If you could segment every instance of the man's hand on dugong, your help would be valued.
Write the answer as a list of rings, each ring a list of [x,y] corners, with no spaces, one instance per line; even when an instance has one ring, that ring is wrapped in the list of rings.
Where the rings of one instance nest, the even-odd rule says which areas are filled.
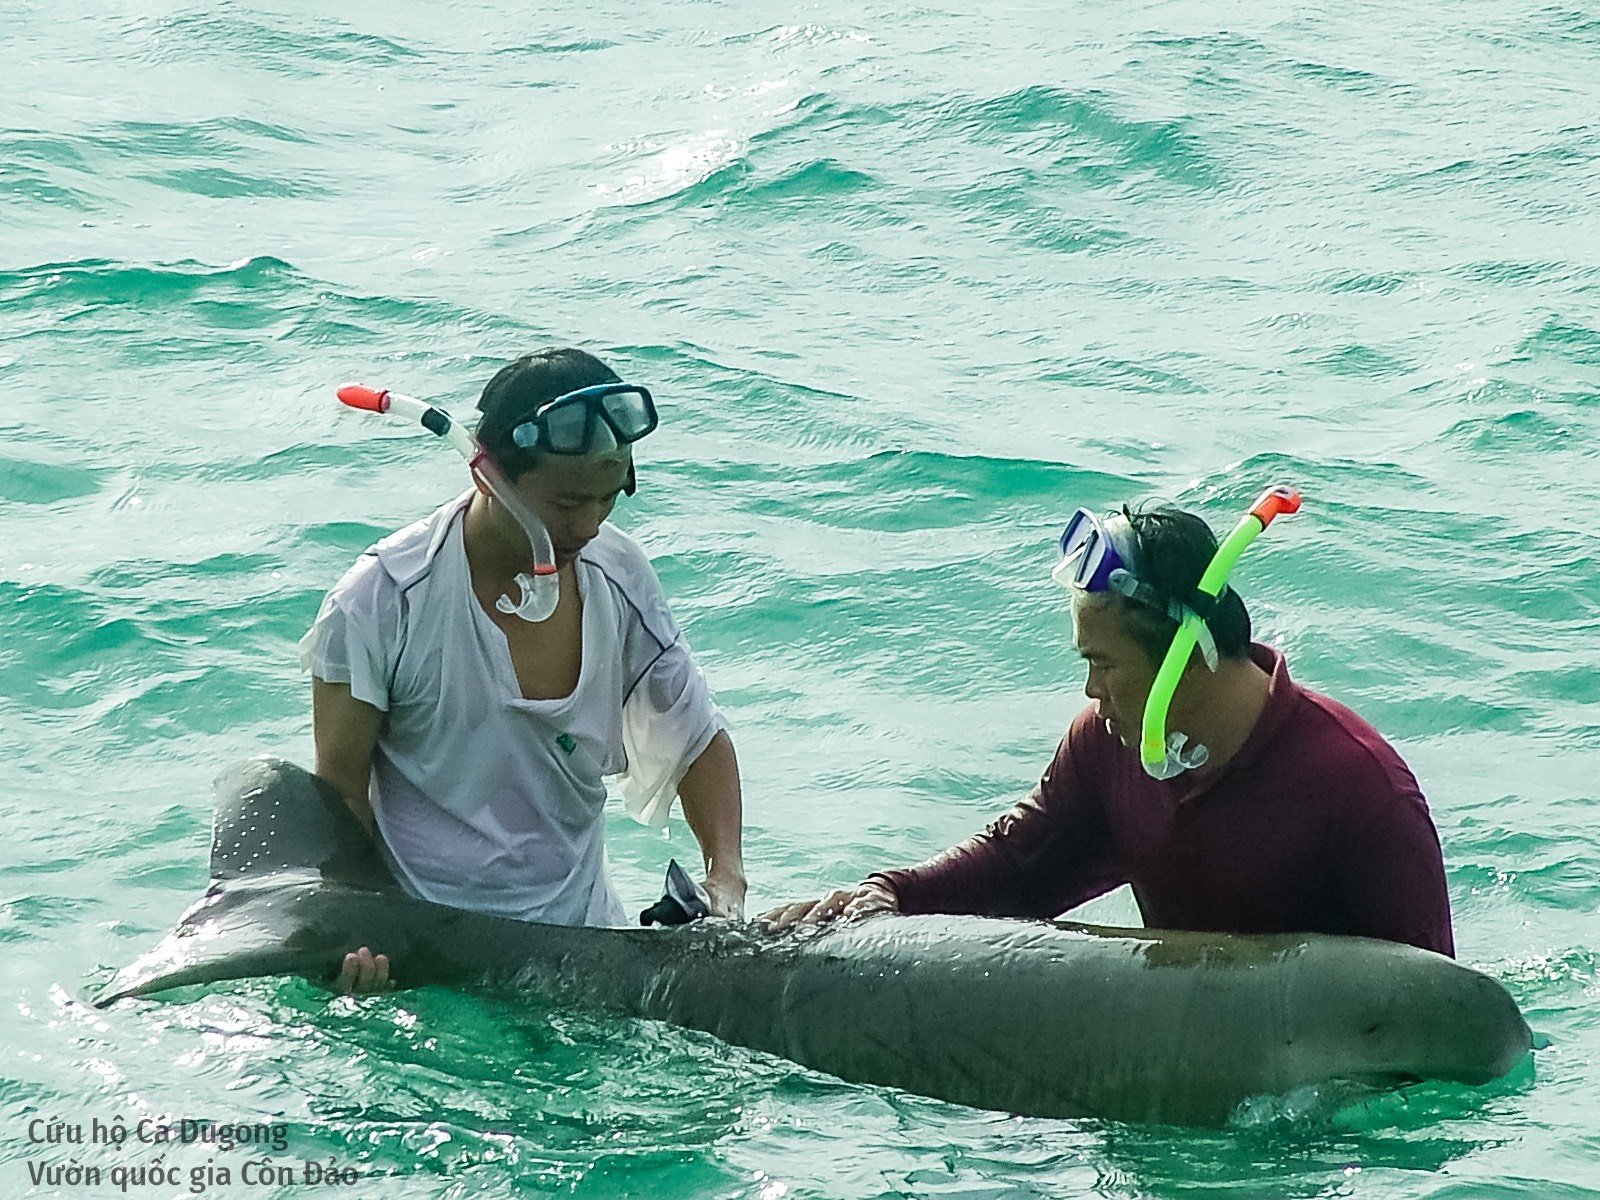
[[[803,901],[776,908],[762,915],[760,919],[775,931],[795,926],[819,926],[839,919],[854,920],[877,914],[899,912],[898,902],[894,894],[880,884],[867,882],[853,888],[837,890],[818,899]]]
[[[744,918],[744,909],[747,887],[743,874],[713,871],[705,878],[703,886],[710,901],[711,915],[741,922]]]

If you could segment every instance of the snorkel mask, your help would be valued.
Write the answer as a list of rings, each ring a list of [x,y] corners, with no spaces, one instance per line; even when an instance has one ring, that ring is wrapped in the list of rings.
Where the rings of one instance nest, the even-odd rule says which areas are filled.
[[[533,416],[511,427],[510,438],[518,448],[538,450],[562,456],[582,456],[592,450],[630,445],[658,427],[659,417],[649,390],[641,386],[618,382],[590,386],[566,393],[538,407]]]
[[[496,600],[496,608],[530,622],[542,622],[552,615],[559,601],[559,576],[549,535],[538,515],[519,495],[494,460],[463,427],[442,410],[412,397],[353,383],[337,389],[338,398],[348,406],[378,413],[391,413],[416,420],[432,433],[442,438],[467,460],[474,478],[512,515],[528,539],[533,568],[514,577],[521,594],[517,601],[504,594]]]
[[[1219,663],[1214,638],[1207,623],[1227,585],[1227,581],[1243,552],[1277,515],[1296,513],[1302,504],[1298,490],[1276,486],[1265,491],[1217,549],[1187,603],[1162,597],[1156,590],[1138,579],[1135,567],[1135,538],[1127,519],[1119,514],[1102,520],[1087,509],[1078,510],[1061,536],[1061,560],[1051,575],[1060,585],[1092,592],[1113,591],[1165,613],[1179,624],[1150,689],[1143,714],[1140,748],[1141,766],[1150,777],[1163,780],[1206,764],[1209,750],[1180,731],[1167,731],[1168,713],[1184,670],[1197,645],[1209,670],[1215,671]]]

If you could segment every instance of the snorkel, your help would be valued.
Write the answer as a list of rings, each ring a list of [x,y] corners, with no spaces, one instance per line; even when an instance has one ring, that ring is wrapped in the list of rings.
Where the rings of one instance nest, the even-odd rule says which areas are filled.
[[[430,432],[442,438],[466,459],[474,478],[512,515],[527,536],[533,565],[530,572],[520,572],[514,577],[522,595],[517,601],[504,594],[495,602],[499,610],[531,622],[543,622],[554,612],[559,600],[559,578],[551,541],[541,519],[517,492],[493,458],[445,411],[416,398],[352,383],[337,390],[339,400],[350,407],[383,414],[393,414],[416,420]]]
[[[1168,715],[1178,684],[1198,642],[1209,635],[1204,616],[1190,607],[1186,609],[1150,689],[1143,715],[1140,752],[1142,769],[1150,776],[1161,781],[1206,764],[1209,753],[1204,744],[1190,744],[1186,734],[1167,730]],[[1197,598],[1209,608],[1214,606],[1242,554],[1276,516],[1298,512],[1301,505],[1300,492],[1290,487],[1273,487],[1264,492],[1218,548],[1197,585]],[[1214,671],[1215,665],[1208,655],[1208,664]]]

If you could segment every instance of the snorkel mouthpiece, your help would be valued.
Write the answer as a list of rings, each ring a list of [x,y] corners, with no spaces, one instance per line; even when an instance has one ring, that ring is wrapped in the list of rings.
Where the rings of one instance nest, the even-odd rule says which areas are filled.
[[[338,400],[350,407],[382,414],[394,414],[418,421],[422,426],[451,445],[466,460],[475,479],[513,516],[528,539],[532,569],[514,576],[521,595],[515,602],[508,594],[499,597],[495,606],[502,612],[515,615],[531,623],[549,619],[559,602],[559,578],[549,534],[538,516],[520,496],[490,455],[446,411],[415,398],[359,384],[348,384],[337,390]]]
[[[1164,752],[1159,761],[1153,762],[1142,754],[1141,761],[1146,774],[1158,780],[1165,780],[1173,778],[1185,771],[1202,767],[1209,759],[1209,750],[1204,744],[1196,742],[1191,745],[1187,734],[1173,730],[1168,737]]]
[[[1168,734],[1167,720],[1174,694],[1196,645],[1211,636],[1202,616],[1187,608],[1150,689],[1143,716],[1140,753],[1143,770],[1154,779],[1164,780],[1204,765],[1208,758],[1208,749],[1177,730]],[[1219,546],[1197,585],[1197,591],[1213,600],[1220,597],[1241,555],[1276,516],[1296,513],[1302,504],[1299,491],[1280,485],[1264,492]]]

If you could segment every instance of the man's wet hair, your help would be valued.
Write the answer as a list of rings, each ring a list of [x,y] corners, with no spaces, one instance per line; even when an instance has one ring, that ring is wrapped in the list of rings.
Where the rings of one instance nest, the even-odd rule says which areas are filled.
[[[499,370],[486,385],[476,407],[483,413],[475,433],[479,442],[488,451],[511,481],[535,467],[541,456],[537,448],[516,446],[511,437],[514,427],[533,417],[540,407],[565,394],[591,386],[620,382],[620,378],[598,358],[578,348],[552,347],[523,356]]]
[[[1218,548],[1218,540],[1203,518],[1165,503],[1122,509],[1135,536],[1138,578],[1165,600],[1176,600],[1203,613],[1210,607],[1207,619],[1220,658],[1235,659],[1246,657],[1251,639],[1251,620],[1242,600],[1234,589],[1227,588],[1212,607],[1197,593],[1198,584]],[[1119,597],[1118,610],[1124,615],[1130,635],[1157,665],[1163,660],[1179,624],[1166,613],[1149,605]]]

